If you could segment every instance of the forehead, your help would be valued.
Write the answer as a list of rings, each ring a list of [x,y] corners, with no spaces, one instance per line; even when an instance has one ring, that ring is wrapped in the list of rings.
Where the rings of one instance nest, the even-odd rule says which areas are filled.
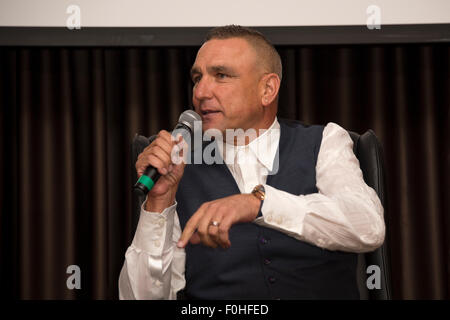
[[[203,44],[199,50],[193,67],[200,67],[211,65],[234,65],[240,67],[248,66],[247,67],[253,66],[253,64],[256,60],[256,54],[254,50],[245,39],[239,38],[232,38],[228,39],[212,39]]]

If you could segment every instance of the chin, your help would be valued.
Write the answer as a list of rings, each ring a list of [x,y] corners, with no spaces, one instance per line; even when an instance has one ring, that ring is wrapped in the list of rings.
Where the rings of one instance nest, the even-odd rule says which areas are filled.
[[[210,129],[217,129],[221,131],[222,131],[221,125],[220,127],[219,125],[212,123],[203,123],[202,128],[203,132]]]
[[[219,130],[223,135],[225,128],[223,128],[223,125],[216,124],[212,122],[207,122],[209,123],[205,123],[202,125],[202,129],[203,133],[208,130],[213,129]]]

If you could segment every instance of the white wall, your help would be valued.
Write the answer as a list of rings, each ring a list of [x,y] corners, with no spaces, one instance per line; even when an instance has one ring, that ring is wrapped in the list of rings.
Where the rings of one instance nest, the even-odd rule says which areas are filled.
[[[167,26],[214,26],[234,23],[251,26],[289,26],[318,25],[365,25],[368,17],[366,10],[369,5],[378,5],[381,10],[381,24],[450,23],[450,0],[157,0],[0,0],[0,26],[65,26],[69,14],[65,12],[70,4],[78,5],[81,10],[81,27],[94,26],[134,26],[138,27]]]

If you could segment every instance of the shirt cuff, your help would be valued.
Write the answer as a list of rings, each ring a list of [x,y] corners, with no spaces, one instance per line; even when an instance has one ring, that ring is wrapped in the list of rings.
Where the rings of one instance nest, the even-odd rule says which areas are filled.
[[[145,200],[141,206],[140,217],[132,244],[137,250],[141,250],[151,255],[160,256],[173,245],[172,237],[174,225],[174,219],[176,211],[177,201],[171,206],[164,209],[162,213],[145,211],[145,204],[147,200]]]
[[[263,205],[261,209],[262,216],[256,219],[257,224],[270,227],[281,231],[288,234],[293,234],[297,237],[302,237],[303,221],[308,210],[306,200],[303,195],[295,195],[275,188],[266,184],[264,185],[265,191],[265,197]]]

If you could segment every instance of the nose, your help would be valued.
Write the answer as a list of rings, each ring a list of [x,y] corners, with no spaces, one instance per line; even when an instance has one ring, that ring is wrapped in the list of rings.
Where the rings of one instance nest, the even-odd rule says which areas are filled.
[[[193,98],[199,101],[206,100],[212,98],[212,84],[208,76],[203,76],[196,84],[193,88]]]

